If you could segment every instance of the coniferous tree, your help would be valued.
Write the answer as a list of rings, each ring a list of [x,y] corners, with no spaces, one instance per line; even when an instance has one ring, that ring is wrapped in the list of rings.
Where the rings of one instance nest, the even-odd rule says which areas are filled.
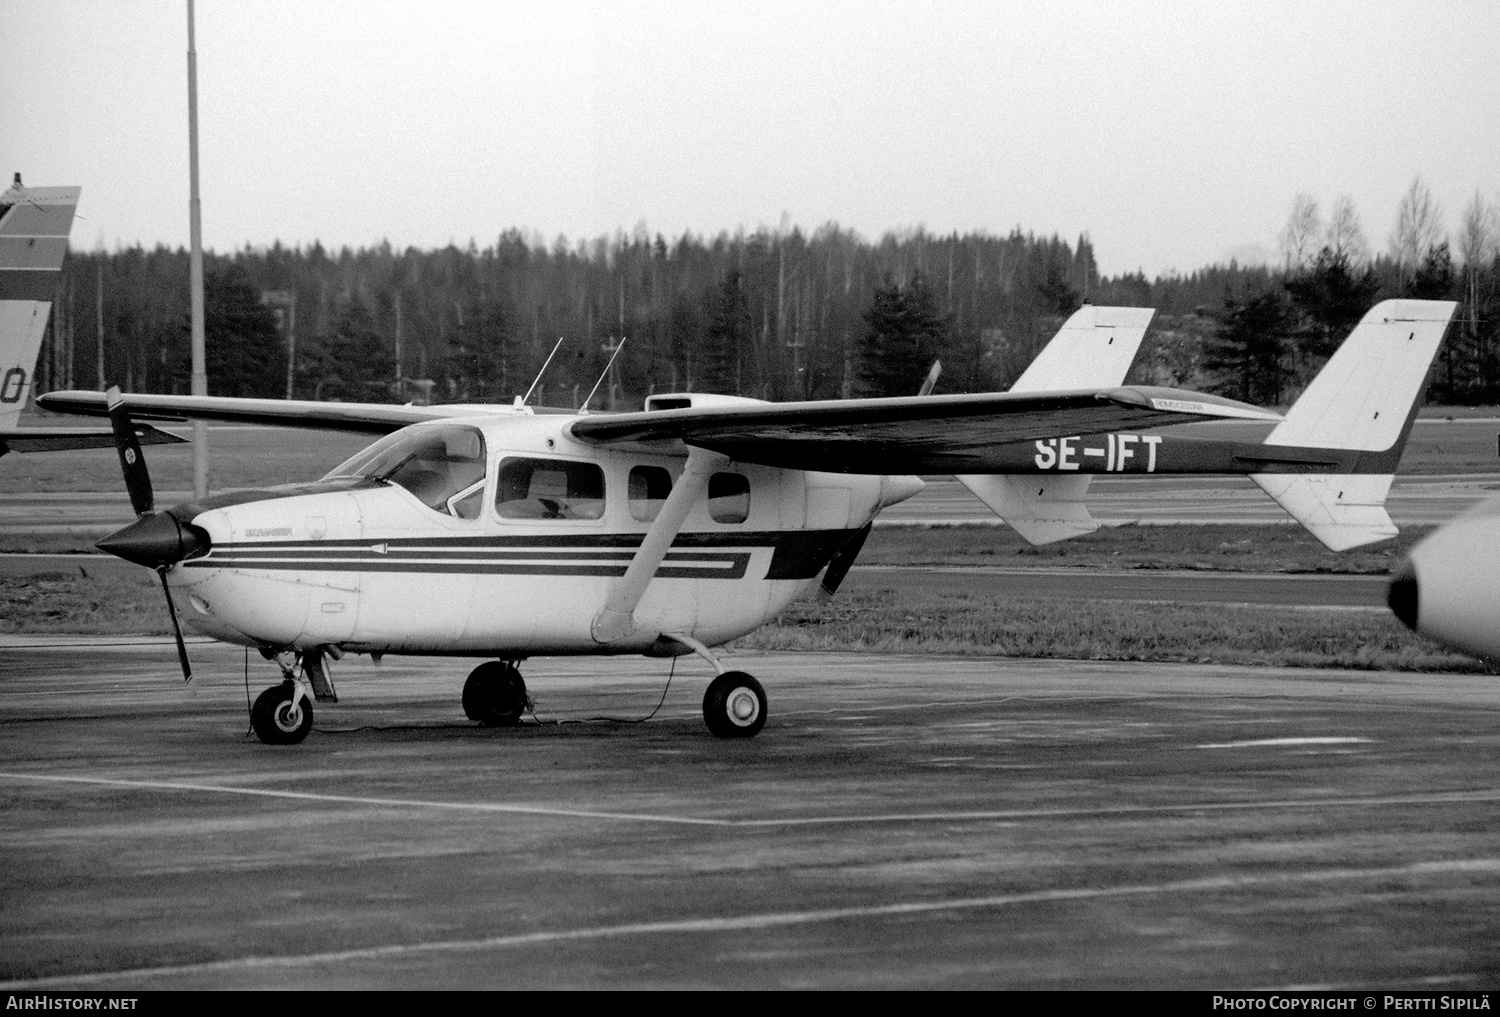
[[[204,286],[205,365],[211,395],[272,398],[284,394],[285,352],[273,310],[261,303],[259,289],[253,285],[243,268],[230,264],[206,275]]]
[[[1070,283],[1068,272],[1054,262],[1047,266],[1046,274],[1038,290],[1038,295],[1045,313],[1066,316],[1070,315],[1082,305],[1081,293]]]
[[[1455,275],[1449,242],[1444,240],[1428,248],[1403,295],[1418,299],[1435,300],[1452,300],[1455,280]]]
[[[915,395],[933,360],[942,356],[948,333],[948,323],[939,313],[931,290],[922,274],[915,274],[907,285],[900,285],[888,276],[882,286],[876,289],[871,305],[864,315],[866,331],[860,350],[859,374],[862,394],[868,396]]]
[[[1208,342],[1203,365],[1215,375],[1215,390],[1245,402],[1275,405],[1281,402],[1292,377],[1287,361],[1298,320],[1284,293],[1272,288],[1243,299],[1226,297],[1215,337]]]
[[[514,391],[516,379],[524,374],[514,340],[512,316],[498,303],[484,303],[470,308],[456,332],[450,346],[448,367],[463,400],[482,401],[505,400],[522,393]]]
[[[1306,360],[1302,373],[1310,375],[1326,360],[1376,301],[1382,287],[1373,267],[1356,268],[1346,253],[1324,246],[1311,268],[1286,279],[1285,287],[1303,318],[1299,332],[1299,351]]]
[[[317,337],[308,353],[305,368],[316,380],[312,384],[312,398],[324,400],[381,402],[393,399],[394,362],[390,351],[376,330],[371,312],[362,302],[356,300],[349,303],[339,317],[331,333]]]
[[[744,280],[740,271],[732,270],[725,275],[714,296],[707,329],[697,356],[694,383],[699,392],[738,394],[743,387],[745,362],[751,352],[753,326],[745,291]]]

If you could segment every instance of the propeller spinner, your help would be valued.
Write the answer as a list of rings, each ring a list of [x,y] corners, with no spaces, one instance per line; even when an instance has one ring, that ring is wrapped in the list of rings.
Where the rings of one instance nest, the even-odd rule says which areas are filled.
[[[185,681],[190,683],[193,677],[174,602],[166,577],[167,571],[178,562],[207,553],[211,544],[208,534],[200,528],[181,521],[169,510],[156,513],[151,482],[134,426],[117,386],[107,391],[108,410],[126,486],[137,520],[97,542],[96,546],[106,552],[157,571],[171,616],[179,658]]]

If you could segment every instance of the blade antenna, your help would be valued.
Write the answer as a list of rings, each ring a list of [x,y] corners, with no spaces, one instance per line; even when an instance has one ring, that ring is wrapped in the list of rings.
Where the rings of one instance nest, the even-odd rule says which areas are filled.
[[[920,397],[925,397],[931,394],[942,373],[942,366],[940,360],[935,360],[921,386],[918,395]]]
[[[527,405],[532,395],[563,342],[565,337],[560,336],[551,352],[529,388],[520,403],[521,407]]]
[[[614,347],[614,351],[608,363],[591,391],[579,409],[580,413],[586,412],[588,405],[612,367],[616,359],[625,345],[626,340],[623,336]]]

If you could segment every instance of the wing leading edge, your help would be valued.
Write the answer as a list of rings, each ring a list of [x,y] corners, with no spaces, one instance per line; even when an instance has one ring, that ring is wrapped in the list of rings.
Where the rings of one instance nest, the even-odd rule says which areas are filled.
[[[1068,435],[1079,435],[1214,419],[1280,421],[1279,414],[1221,397],[1161,387],[1123,386],[1082,390],[844,400],[695,408],[582,417],[567,425],[574,438],[597,445],[636,445],[656,449],[679,442],[719,452],[739,461],[792,469],[881,475],[919,473],[983,473],[1003,470],[1003,463],[990,455],[991,446]]]
[[[378,434],[386,434],[415,423],[458,416],[487,415],[509,412],[509,406],[418,406],[369,403],[349,403],[229,397],[126,394],[121,399],[132,420],[181,421],[188,419]],[[105,393],[88,391],[59,391],[38,396],[37,403],[48,410],[90,416],[108,416]]]

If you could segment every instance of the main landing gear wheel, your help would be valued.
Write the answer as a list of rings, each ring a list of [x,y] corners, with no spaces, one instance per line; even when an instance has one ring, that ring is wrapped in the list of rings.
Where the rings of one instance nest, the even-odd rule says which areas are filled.
[[[469,676],[463,689],[462,702],[466,716],[486,726],[513,726],[519,723],[522,715],[528,705],[526,685],[515,665],[499,661],[492,661],[478,666]]]
[[[311,729],[313,721],[312,703],[305,697],[297,698],[295,685],[291,682],[266,689],[255,701],[251,714],[252,729],[265,744],[286,745],[300,743]]]
[[[704,719],[711,733],[722,738],[746,738],[754,736],[764,725],[767,714],[767,698],[761,684],[746,672],[730,671],[719,676],[710,683],[703,700]]]

